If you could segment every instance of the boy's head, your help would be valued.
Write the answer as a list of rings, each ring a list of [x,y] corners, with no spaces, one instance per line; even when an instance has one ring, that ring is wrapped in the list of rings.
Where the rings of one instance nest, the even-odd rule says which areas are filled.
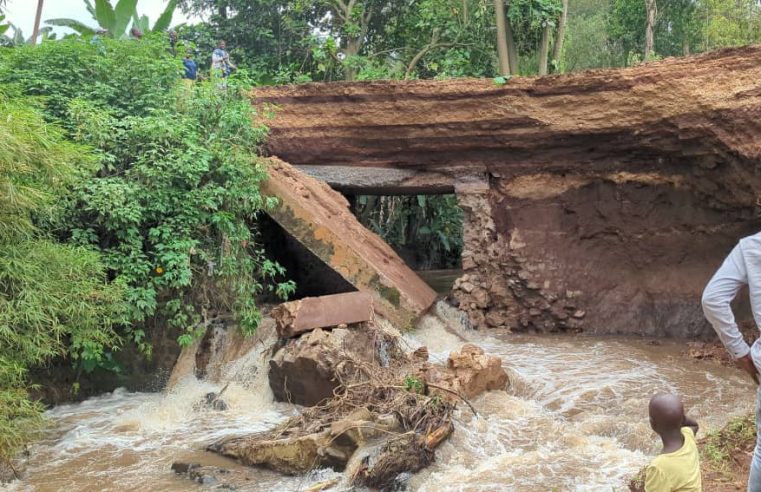
[[[649,404],[649,416],[652,429],[657,433],[661,435],[681,428],[684,422],[684,408],[681,399],[676,395],[665,393],[659,393],[652,397]]]

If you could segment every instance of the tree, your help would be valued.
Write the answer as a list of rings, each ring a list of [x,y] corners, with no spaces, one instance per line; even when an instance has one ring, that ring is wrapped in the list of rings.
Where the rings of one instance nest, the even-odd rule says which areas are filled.
[[[644,58],[646,61],[652,59],[654,52],[655,41],[654,38],[654,32],[657,14],[657,7],[656,0],[645,0],[647,17],[645,37]]]
[[[562,13],[559,21],[552,54],[552,59],[557,69],[560,63],[561,57],[563,53],[563,45],[565,38],[566,27],[568,14],[569,0],[562,0]]]
[[[548,71],[548,58],[550,42],[550,21],[544,21],[542,29],[539,53],[539,67],[538,72],[540,76],[547,75]]]
[[[36,13],[32,36],[33,43],[35,44],[40,31],[40,24],[43,6],[44,0],[38,0]]]
[[[94,6],[90,0],[84,0],[88,11],[96,22],[98,28],[94,28],[74,19],[62,18],[45,20],[47,24],[71,28],[80,35],[94,35],[97,29],[103,29],[105,35],[115,39],[128,38],[130,25],[144,33],[150,31],[162,31],[169,28],[174,11],[177,5],[177,0],[170,0],[163,12],[157,20],[152,29],[149,29],[147,16],[140,16],[137,11],[138,0],[119,0],[113,7],[110,0],[95,0]]]
[[[497,40],[496,38],[499,66],[499,74],[504,76],[512,73],[508,49],[507,26],[507,19],[505,13],[504,0],[494,0],[496,21]]]

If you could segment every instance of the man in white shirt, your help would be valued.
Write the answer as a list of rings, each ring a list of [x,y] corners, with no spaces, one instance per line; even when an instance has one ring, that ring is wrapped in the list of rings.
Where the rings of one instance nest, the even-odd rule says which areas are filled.
[[[749,374],[755,383],[759,385],[759,374],[758,367],[761,367],[761,338],[750,347],[746,343],[737,325],[730,304],[743,286],[748,285],[753,316],[757,326],[761,328],[761,233],[758,234],[741,239],[706,286],[702,299],[703,310],[706,318],[711,324],[722,342],[739,367]],[[759,436],[753,458],[747,492],[761,492],[761,387],[758,392],[758,401],[756,409],[756,423]]]

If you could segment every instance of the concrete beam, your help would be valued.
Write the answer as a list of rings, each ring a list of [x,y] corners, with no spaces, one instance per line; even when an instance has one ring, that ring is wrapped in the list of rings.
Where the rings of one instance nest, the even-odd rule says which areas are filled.
[[[360,291],[369,293],[372,297],[375,311],[391,321],[401,329],[411,328],[419,317],[427,311],[436,299],[436,293],[404,263],[391,247],[378,236],[362,226],[349,209],[347,200],[339,193],[331,189],[328,185],[301,172],[292,166],[278,159],[272,158],[268,169],[269,179],[261,185],[264,195],[278,197],[280,204],[267,213],[298,241]]]
[[[295,167],[309,176],[327,183],[334,189],[343,193],[366,195],[384,195],[449,194],[454,193],[454,177],[446,174],[408,169],[319,165],[300,165]]]
[[[316,297],[310,297],[281,304],[274,309],[271,314],[275,320],[278,334],[280,338],[290,338],[315,329],[333,327],[343,324],[347,325],[370,321],[373,316],[373,301],[372,296],[364,292],[350,292],[346,293]]]

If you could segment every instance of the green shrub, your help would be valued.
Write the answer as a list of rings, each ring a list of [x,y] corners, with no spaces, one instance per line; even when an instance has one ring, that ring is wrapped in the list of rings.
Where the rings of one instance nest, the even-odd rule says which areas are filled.
[[[95,148],[99,167],[97,174],[79,183],[56,228],[60,239],[99,250],[113,279],[125,287],[133,325],[125,330],[144,352],[150,352],[142,326],[155,316],[185,330],[179,341],[186,345],[203,332],[203,321],[219,312],[233,312],[247,334],[254,330],[260,318],[253,298],[265,288],[262,280],[284,273],[281,267],[267,260],[255,245],[254,219],[268,201],[259,194],[259,183],[267,173],[255,154],[266,133],[266,127],[254,124],[255,114],[240,84],[231,79],[225,89],[211,83],[186,87],[180,82],[181,64],[170,54],[163,36],[147,37],[141,40],[75,39],[12,50],[0,64],[0,80],[26,95],[42,96],[47,117],[61,121],[75,141]],[[266,286],[284,296],[293,290],[292,282]]]
[[[184,70],[179,60],[170,56],[162,35],[154,35],[141,41],[133,40],[117,41],[105,38],[76,38],[30,46],[20,46],[14,49],[0,50],[0,85],[14,85],[26,95],[43,97],[45,101],[45,111],[49,118],[56,118],[67,123],[70,100],[78,98],[83,99],[107,110],[116,117],[146,114],[158,108],[169,108],[174,101],[173,90]]]
[[[0,91],[0,112],[4,119],[0,132],[0,461],[10,460],[21,447],[36,434],[42,426],[41,406],[27,399],[27,374],[30,367],[44,363],[54,357],[67,356],[77,362],[98,363],[106,352],[120,344],[114,326],[123,321],[126,313],[120,285],[108,283],[100,255],[88,248],[59,244],[47,238],[37,225],[50,222],[56,212],[55,206],[75,184],[92,170],[92,160],[86,149],[66,142],[60,130],[44,122],[40,113],[24,101],[12,101]]]
[[[276,284],[264,280],[284,274],[282,267],[266,259],[256,244],[255,217],[274,201],[259,194],[259,184],[267,172],[255,154],[267,128],[253,123],[256,117],[240,83],[230,80],[224,88],[211,84],[188,87],[180,83],[181,64],[170,55],[161,37],[140,40],[74,39],[0,51],[0,254],[0,460],[8,460],[41,428],[40,405],[27,399],[28,369],[57,357],[65,357],[85,371],[112,364],[111,352],[128,340],[150,354],[143,327],[158,318],[184,330],[179,342],[185,345],[204,332],[202,321],[218,313],[235,315],[245,333],[253,332],[260,318],[254,298],[266,288],[284,297],[295,289],[291,282]]]

